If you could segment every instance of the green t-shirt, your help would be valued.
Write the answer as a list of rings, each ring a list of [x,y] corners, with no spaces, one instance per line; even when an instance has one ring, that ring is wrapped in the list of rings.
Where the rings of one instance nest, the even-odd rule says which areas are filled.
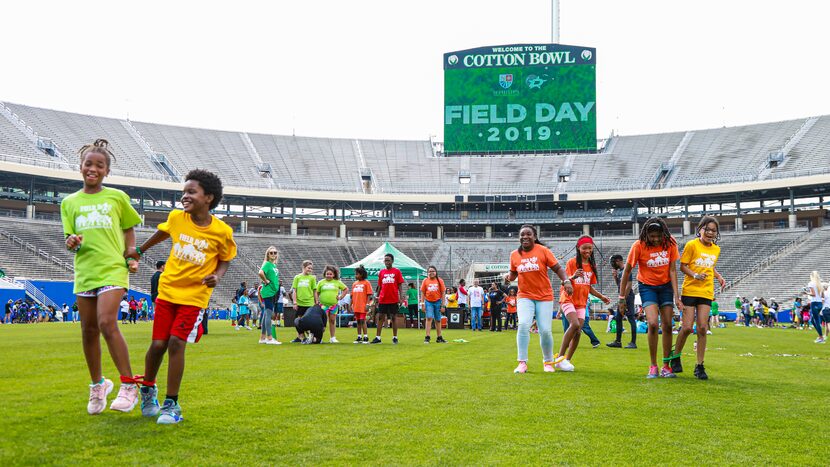
[[[316,289],[319,295],[321,305],[328,307],[336,305],[338,301],[337,298],[339,291],[344,290],[347,288],[345,284],[339,280],[333,279],[324,279],[317,283]]]
[[[735,304],[736,311],[737,310],[741,310],[742,306],[742,302],[740,299],[736,299]]]
[[[719,313],[719,306],[717,301],[712,301],[711,306],[711,312],[715,314]]]
[[[91,195],[80,191],[67,196],[61,203],[61,216],[65,235],[82,235],[82,244],[74,259],[75,272],[74,285],[74,293],[84,292],[105,286],[129,287],[129,274],[123,254],[125,250],[124,231],[141,223],[141,218],[131,205],[128,195],[121,190],[105,187],[101,191]]]
[[[314,305],[314,291],[316,287],[316,277],[312,275],[299,274],[294,277],[292,287],[296,293],[296,305],[304,307],[309,307]]]
[[[261,268],[264,273],[266,278],[269,282],[269,284],[265,285],[261,288],[261,296],[264,298],[269,298],[274,296],[278,293],[279,283],[279,275],[278,270],[272,262],[266,261]]]
[[[408,305],[417,305],[418,303],[418,292],[417,290],[413,288],[409,288],[407,292],[408,301]]]

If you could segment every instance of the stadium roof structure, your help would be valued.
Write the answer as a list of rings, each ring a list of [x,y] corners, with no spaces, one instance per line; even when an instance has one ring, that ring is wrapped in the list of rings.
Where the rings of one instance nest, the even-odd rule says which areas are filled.
[[[363,259],[341,269],[341,277],[346,278],[353,278],[355,269],[361,265],[367,270],[368,275],[367,280],[374,280],[378,278],[378,273],[381,269],[385,269],[385,265],[383,261],[385,255],[390,253],[395,257],[394,266],[400,270],[405,279],[410,280],[419,279],[426,276],[426,270],[415,261],[396,248],[390,242],[386,242]]]

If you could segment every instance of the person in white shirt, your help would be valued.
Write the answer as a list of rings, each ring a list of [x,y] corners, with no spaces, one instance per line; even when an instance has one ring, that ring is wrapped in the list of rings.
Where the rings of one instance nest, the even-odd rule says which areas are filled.
[[[471,329],[474,331],[482,331],[482,320],[484,297],[484,291],[482,287],[480,287],[478,279],[474,279],[474,286],[468,289],[468,296],[471,314]]]
[[[805,291],[809,297],[810,303],[811,323],[818,334],[818,338],[814,342],[824,344],[825,340],[822,329],[822,320],[821,316],[824,305],[824,288],[818,271],[813,271],[810,277],[810,281],[807,286]]]
[[[122,324],[127,324],[127,319],[129,315],[129,303],[127,300],[127,296],[125,295],[120,303],[120,311],[122,322]]]

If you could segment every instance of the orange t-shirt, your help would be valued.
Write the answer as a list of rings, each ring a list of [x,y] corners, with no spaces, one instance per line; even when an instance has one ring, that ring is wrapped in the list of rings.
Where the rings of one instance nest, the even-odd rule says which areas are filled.
[[[433,302],[442,300],[445,292],[445,285],[442,279],[438,277],[435,279],[426,278],[421,284],[421,291],[422,295],[426,301]]]
[[[351,292],[352,308],[355,313],[366,313],[366,308],[368,301],[368,297],[374,293],[370,282],[366,280],[361,280],[353,283]]]
[[[510,257],[510,271],[518,273],[518,298],[526,298],[539,301],[552,301],[554,296],[550,280],[548,278],[548,269],[552,268],[559,263],[553,253],[545,246],[535,244],[529,252],[513,250]]]
[[[507,296],[505,300],[507,304],[507,312],[510,313],[515,313],[517,312],[516,303],[517,297],[515,296]]]
[[[638,272],[637,277],[638,281],[648,285],[656,286],[665,284],[670,282],[670,277],[669,272],[679,258],[679,253],[676,241],[668,250],[664,249],[662,245],[654,246],[649,246],[639,240],[632,245],[626,262],[633,267],[638,265]]]
[[[590,263],[586,261],[582,263],[583,274],[573,280],[573,295],[568,295],[564,288],[561,286],[559,303],[569,303],[573,304],[575,308],[585,308],[589,296],[591,284],[596,284],[597,280],[594,272],[591,267]],[[568,260],[566,267],[566,273],[570,278],[578,269],[576,258],[572,258]]]

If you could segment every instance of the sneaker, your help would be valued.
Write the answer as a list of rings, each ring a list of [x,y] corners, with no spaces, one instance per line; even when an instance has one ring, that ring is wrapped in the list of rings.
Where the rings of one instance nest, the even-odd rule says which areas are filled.
[[[245,329],[249,330],[249,331],[253,329],[249,326],[245,326]]]
[[[637,345],[635,343],[631,342],[624,347],[626,349],[637,349]]]
[[[436,340],[436,343],[447,343],[447,341],[442,337],[444,336],[438,336]]]
[[[565,360],[567,358],[563,355],[561,356],[558,354],[554,354],[554,363],[559,363]]]
[[[297,337],[291,341],[289,342],[292,343],[302,343],[303,341],[303,339]]]
[[[602,343],[598,341],[598,342],[592,344],[593,349],[594,348],[598,348],[601,344]]]
[[[424,340],[424,344],[429,344],[430,342],[430,336],[428,335],[426,336],[425,336]]]
[[[362,343],[365,344],[369,344],[369,340],[368,336],[364,336],[363,339]]]
[[[697,364],[695,367],[694,372],[694,376],[701,380],[708,380],[708,376],[705,371],[704,365],[702,364]]]
[[[157,424],[177,424],[183,420],[181,408],[179,404],[167,398],[160,410],[160,414],[157,420]]]
[[[815,343],[822,344],[820,343],[825,343],[825,341],[824,337],[819,337],[813,342]]]
[[[88,406],[88,413],[91,415],[99,414],[105,409],[107,396],[113,391],[113,384],[111,380],[105,378],[103,382],[99,384],[90,384],[89,387],[90,392]]]
[[[397,343],[398,345],[398,338],[397,336],[393,336],[392,343],[396,345]]]
[[[555,372],[555,370],[554,365],[550,362],[545,362],[543,367],[543,371],[546,372]]]
[[[259,344],[266,344],[267,342],[268,341],[264,339],[260,339],[259,342]]]
[[[329,341],[330,344],[335,344],[340,342],[335,338],[337,337],[331,337]]]
[[[527,365],[525,361],[520,361],[518,365],[514,370],[514,373],[521,374],[523,374],[527,372]]]
[[[370,343],[371,344],[379,344],[382,342],[380,337],[376,336]],[[365,343],[365,338],[364,341]]]
[[[706,334],[709,335],[713,334],[712,333],[711,330],[707,330]]]
[[[145,385],[140,389],[141,401],[141,412],[144,417],[154,417],[159,415],[160,407],[157,397],[158,393],[158,389],[155,385],[151,387]]]
[[[573,372],[575,368],[572,364],[568,359],[564,359],[559,362],[555,364],[556,369],[567,372]]]
[[[683,368],[681,363],[681,359],[679,356],[670,360],[669,364],[673,373],[681,373],[683,372]]]
[[[360,336],[359,336],[352,342],[355,344],[361,344],[363,342],[363,338]]]
[[[669,366],[665,366],[661,369],[660,374],[660,376],[664,378],[676,378],[676,375]]]
[[[236,331],[240,330],[240,326],[235,326],[235,330],[238,330]]]
[[[264,342],[268,345],[280,345],[283,343],[275,339],[269,339]]]
[[[122,383],[117,396],[115,400],[111,403],[110,408],[111,410],[115,410],[123,412],[129,412],[139,403],[138,387],[135,383],[126,384]]]
[[[612,341],[614,342],[607,343],[606,346],[612,348],[620,348],[622,347],[621,343],[617,341]]]
[[[648,379],[654,379],[658,377],[658,367],[655,365],[649,367],[649,369],[648,373],[646,377]]]

